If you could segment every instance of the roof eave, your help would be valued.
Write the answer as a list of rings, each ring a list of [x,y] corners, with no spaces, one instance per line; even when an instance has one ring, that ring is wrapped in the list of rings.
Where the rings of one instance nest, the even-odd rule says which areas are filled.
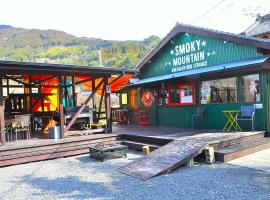
[[[58,73],[66,73],[70,74],[74,73],[85,74],[93,73],[98,74],[110,74],[108,75],[117,74],[133,74],[131,75],[138,73],[138,70],[134,69],[122,69],[110,68],[100,67],[80,66],[72,65],[56,64],[40,63],[24,62],[10,61],[0,60],[0,70],[12,70],[40,72],[39,73],[45,72],[49,73],[53,72]]]

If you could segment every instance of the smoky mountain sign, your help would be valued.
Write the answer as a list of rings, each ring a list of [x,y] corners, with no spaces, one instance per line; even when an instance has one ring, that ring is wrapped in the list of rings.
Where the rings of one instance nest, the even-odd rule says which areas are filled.
[[[206,56],[216,55],[216,51],[210,52],[205,53],[207,42],[204,40],[197,39],[183,44],[177,45],[172,49],[171,49],[170,53],[173,57],[171,62],[165,63],[165,66],[170,65],[172,65],[171,73],[188,70],[207,66],[207,61]]]
[[[263,55],[258,53],[256,48],[251,46],[241,44],[237,44],[232,42],[219,39],[202,36],[189,33],[183,33],[178,35],[171,39],[169,43],[163,47],[159,53],[154,56],[151,62],[148,67],[143,68],[141,72],[143,78],[180,72],[205,67],[226,63],[259,57]]]

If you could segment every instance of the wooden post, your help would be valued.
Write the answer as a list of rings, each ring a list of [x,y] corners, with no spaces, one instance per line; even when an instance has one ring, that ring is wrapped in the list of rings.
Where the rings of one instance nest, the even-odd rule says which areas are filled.
[[[143,146],[142,148],[144,155],[149,155],[150,153],[150,149],[148,145]]]
[[[95,88],[95,79],[92,79],[92,92]],[[93,108],[95,108],[95,95],[93,95],[92,102],[93,104]]]
[[[105,93],[106,85],[104,84],[102,91],[99,105],[98,110],[98,118],[97,118],[99,122],[101,111],[103,99],[103,96],[105,96]]]
[[[32,75],[29,75],[29,103],[28,101],[29,105],[29,111],[31,114],[33,109],[32,106]]]
[[[59,108],[60,124],[61,138],[64,138],[65,136],[64,120],[64,111],[62,103],[62,80],[61,76],[59,76],[58,81],[58,93],[59,103],[58,101]]]
[[[0,142],[3,144],[5,144],[6,141],[5,136],[6,131],[5,128],[5,124],[4,111],[3,96],[3,87],[2,78],[1,76],[0,83],[0,131],[1,135],[0,140],[1,140]]]
[[[60,125],[61,137],[62,139],[65,137],[65,133],[64,129],[65,131],[64,122],[64,109],[62,104],[60,104],[60,111],[59,109],[60,113]]]
[[[111,93],[110,89],[110,85],[108,85],[108,78],[105,79],[104,87],[106,87],[105,92],[105,105],[106,119],[107,133],[112,133],[112,125],[111,112],[111,108],[110,93]]]
[[[67,82],[67,78],[68,77],[64,76],[64,95],[65,103],[65,107],[68,107],[68,98],[67,100],[68,93]]]
[[[72,106],[76,107],[77,103],[76,102],[76,96],[75,91],[76,93],[75,88],[75,83],[74,85],[75,81],[75,78],[73,74],[72,79],[72,93],[73,105]]]

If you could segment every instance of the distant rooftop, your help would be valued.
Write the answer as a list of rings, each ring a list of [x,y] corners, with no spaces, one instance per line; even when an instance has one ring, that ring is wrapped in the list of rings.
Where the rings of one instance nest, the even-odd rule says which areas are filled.
[[[258,15],[256,19],[255,23],[254,23],[244,31],[247,34],[245,35],[254,36],[263,36],[265,34],[270,34],[270,12],[269,14],[262,16]]]

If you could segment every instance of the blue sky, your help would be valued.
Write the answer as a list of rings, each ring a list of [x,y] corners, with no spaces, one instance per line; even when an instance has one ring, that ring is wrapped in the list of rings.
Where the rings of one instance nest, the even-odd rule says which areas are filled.
[[[270,5],[269,0],[193,0],[110,0],[0,0],[1,9],[0,20],[0,24],[8,24],[16,27],[61,30],[77,36],[93,37],[105,39],[124,40],[139,40],[147,37],[151,35],[155,35],[162,37],[172,29],[176,22],[190,24],[225,31],[237,33],[241,32],[247,28],[256,18],[246,15],[247,12],[258,12],[262,14],[270,13]],[[210,12],[209,8],[214,8]]]

